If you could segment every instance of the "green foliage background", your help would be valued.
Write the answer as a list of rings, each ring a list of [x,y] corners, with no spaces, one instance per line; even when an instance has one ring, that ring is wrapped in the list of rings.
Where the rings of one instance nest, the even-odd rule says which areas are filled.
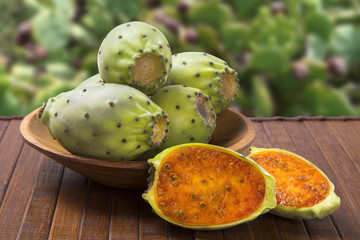
[[[209,0],[205,1],[197,0],[15,0],[0,2],[2,13],[0,17],[0,115],[24,115],[37,108],[49,98],[77,86],[80,82],[97,73],[97,51],[104,36],[117,25],[129,21],[138,20],[150,23],[160,29],[169,40],[173,53],[188,51],[204,51],[224,59],[233,68],[238,71],[241,88],[234,106],[248,116],[274,116],[321,115],[330,116],[349,115],[360,115],[360,5],[358,0],[289,0],[281,1],[259,0]]]

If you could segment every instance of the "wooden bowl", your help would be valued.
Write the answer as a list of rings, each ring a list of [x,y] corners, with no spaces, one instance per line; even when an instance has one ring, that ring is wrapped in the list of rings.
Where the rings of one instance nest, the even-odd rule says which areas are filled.
[[[21,123],[20,128],[21,133],[25,141],[31,146],[54,160],[75,171],[93,180],[109,186],[130,189],[145,189],[147,185],[148,172],[149,166],[145,159],[141,159],[134,161],[122,161],[116,162],[78,156],[70,153],[61,146],[57,141],[53,139],[46,126],[42,124],[38,116],[39,108],[26,116]],[[217,117],[217,126],[209,143],[221,146],[240,152],[250,146],[255,136],[255,131],[250,120],[243,115],[230,109],[227,109]]]

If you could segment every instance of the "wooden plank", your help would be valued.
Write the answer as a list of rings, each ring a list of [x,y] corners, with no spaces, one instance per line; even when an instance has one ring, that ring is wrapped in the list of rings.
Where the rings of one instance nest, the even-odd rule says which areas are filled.
[[[111,208],[112,188],[106,186],[90,180],[89,182],[89,186],[86,198],[86,203],[84,209],[82,222],[80,234],[80,239],[108,239],[109,234],[110,218],[109,219]]]
[[[20,239],[46,239],[49,233],[52,219],[57,199],[64,167],[58,163],[46,157],[43,161],[38,173],[38,177],[33,189],[30,201],[23,219],[21,227],[18,235]],[[31,161],[36,161],[39,159],[31,159]]]
[[[112,208],[111,213],[110,228],[109,239],[138,239],[139,235],[139,211],[139,200],[141,197],[141,193],[137,191],[126,190],[120,189],[114,189],[113,191]]]
[[[21,152],[5,195],[0,210],[0,239],[15,239],[17,235],[23,218],[26,213],[26,209],[31,199],[32,190],[37,178],[37,174],[44,157],[37,151],[31,148],[27,145],[25,145]],[[17,134],[14,130],[12,134]]]
[[[326,126],[329,127],[341,146],[349,157],[350,160],[360,174],[360,163],[359,159],[360,139],[360,124],[357,128],[354,124],[354,121],[341,121],[343,122],[335,121],[326,121]]]
[[[64,171],[55,211],[52,222],[51,231],[50,229],[49,239],[78,239],[80,231],[81,222],[85,201],[87,189],[87,185],[88,179],[85,177],[65,167]]]
[[[10,122],[11,121],[5,120],[0,120],[0,143],[1,141],[1,140],[5,131],[7,128]]]
[[[275,216],[271,215],[270,213],[266,213],[266,214],[260,216],[254,220],[248,223],[250,224],[253,235],[255,240],[262,239],[272,239],[276,240],[277,239],[281,239],[278,228],[277,224],[276,226]]]
[[[250,224],[249,223],[245,223],[228,229],[223,230],[223,235],[225,240],[232,240],[243,239],[252,240],[254,239]]]
[[[352,205],[355,212],[360,212],[360,207],[359,203],[360,199],[360,193],[359,189],[360,183],[359,173],[352,163],[349,156],[339,142],[336,136],[330,128],[325,122],[321,122],[307,121],[305,124],[327,161],[339,182],[339,188],[343,189],[347,195],[347,197]],[[358,222],[360,222],[360,218],[357,216]],[[352,134],[348,132],[344,134]],[[360,149],[360,145],[356,148]]]
[[[355,212],[359,212],[358,208],[359,208],[358,202],[355,203],[352,195],[357,192],[359,179],[358,174],[354,175],[356,171],[353,166],[349,166],[348,161],[348,157],[343,150],[336,139],[328,128],[324,127],[324,122],[318,121],[304,121],[304,124],[312,139],[308,139],[306,146],[302,146],[302,156],[315,163],[329,178],[335,184],[335,191],[341,199],[341,205],[338,211],[331,216],[338,233],[341,238],[352,238],[354,237],[360,239],[360,227],[354,228],[353,229],[354,224],[360,226],[358,216],[356,216]],[[298,149],[301,150],[301,142],[297,141]]]
[[[222,240],[223,238],[222,231],[220,230],[209,231],[205,230],[194,230],[195,240]]]
[[[296,153],[312,162],[322,170],[331,179],[336,178],[322,155],[321,151],[318,148],[312,137],[305,126],[302,122],[290,122],[284,121],[283,124],[292,140],[296,148]],[[313,239],[339,239],[339,236],[335,227],[330,217],[325,218],[320,220],[304,220],[304,223],[310,238]]]
[[[194,234],[192,230],[179,227],[173,224],[167,224],[168,239],[171,240],[187,240],[194,239]]]
[[[156,215],[152,210],[149,204],[144,201],[146,200],[140,199],[139,204],[139,239],[145,239],[158,240],[167,239],[167,222]]]
[[[19,155],[24,143],[21,137],[19,130],[20,120],[14,120],[9,123],[7,128],[3,135],[0,146],[0,177],[0,205],[1,205],[4,195],[9,183],[10,178],[12,174]]]

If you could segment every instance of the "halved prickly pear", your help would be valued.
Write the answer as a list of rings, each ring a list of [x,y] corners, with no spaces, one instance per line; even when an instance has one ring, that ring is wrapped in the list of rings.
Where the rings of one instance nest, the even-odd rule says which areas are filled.
[[[260,148],[250,147],[251,153],[247,156],[261,166],[273,176],[275,176],[277,192],[277,205],[275,209],[271,210],[273,214],[289,218],[303,218],[301,219],[323,218],[335,212],[340,207],[340,198],[334,192],[334,186],[322,171],[309,161],[298,155],[285,150],[273,148]]]
[[[251,220],[275,207],[276,203],[274,178],[252,160],[244,157],[238,153],[225,148],[208,144],[195,143],[174,146],[163,151],[148,161],[151,166],[150,185],[143,197],[152,207],[157,214],[165,220],[182,227],[194,229],[220,229],[234,226]]]
[[[172,60],[170,46],[164,35],[156,27],[143,22],[135,21],[122,24],[111,30],[101,44],[98,56],[98,66],[99,72],[103,80],[108,83],[115,83],[126,84],[131,86],[137,88],[147,94],[153,93],[155,89],[165,84],[171,67]]]

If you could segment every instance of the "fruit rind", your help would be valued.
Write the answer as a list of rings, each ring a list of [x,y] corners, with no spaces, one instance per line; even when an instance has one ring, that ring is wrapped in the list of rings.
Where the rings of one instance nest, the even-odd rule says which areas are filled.
[[[165,220],[181,227],[192,229],[205,230],[212,230],[229,228],[242,223],[250,221],[274,208],[276,205],[276,194],[275,179],[269,174],[261,167],[253,161],[251,159],[247,158],[236,152],[225,148],[213,145],[201,143],[192,143],[186,144],[179,145],[166,149],[157,155],[153,159],[149,159],[148,162],[151,167],[151,171],[149,187],[148,189],[142,196],[151,206],[157,215]],[[233,222],[224,224],[216,225],[200,225],[186,224],[174,221],[163,214],[159,209],[157,205],[155,197],[156,193],[156,186],[159,179],[159,170],[162,165],[162,160],[170,153],[175,150],[180,148],[193,147],[193,146],[204,147],[227,153],[232,155],[243,160],[249,163],[262,173],[265,181],[265,195],[262,203],[258,209],[253,213],[247,217],[243,219]]]
[[[312,163],[306,159],[294,153],[284,150],[276,148],[262,148],[250,147],[250,154],[246,157],[250,158],[256,154],[265,151],[273,151],[282,152],[294,156],[311,165],[320,173],[326,178],[329,183],[330,187],[328,192],[329,192],[328,196],[322,201],[310,207],[297,208],[293,207],[283,206],[277,204],[275,208],[269,212],[273,214],[282,217],[295,219],[299,218],[304,219],[315,219],[313,218],[321,219],[336,212],[340,205],[340,198],[335,194],[334,189],[335,189],[334,185],[322,171]]]

